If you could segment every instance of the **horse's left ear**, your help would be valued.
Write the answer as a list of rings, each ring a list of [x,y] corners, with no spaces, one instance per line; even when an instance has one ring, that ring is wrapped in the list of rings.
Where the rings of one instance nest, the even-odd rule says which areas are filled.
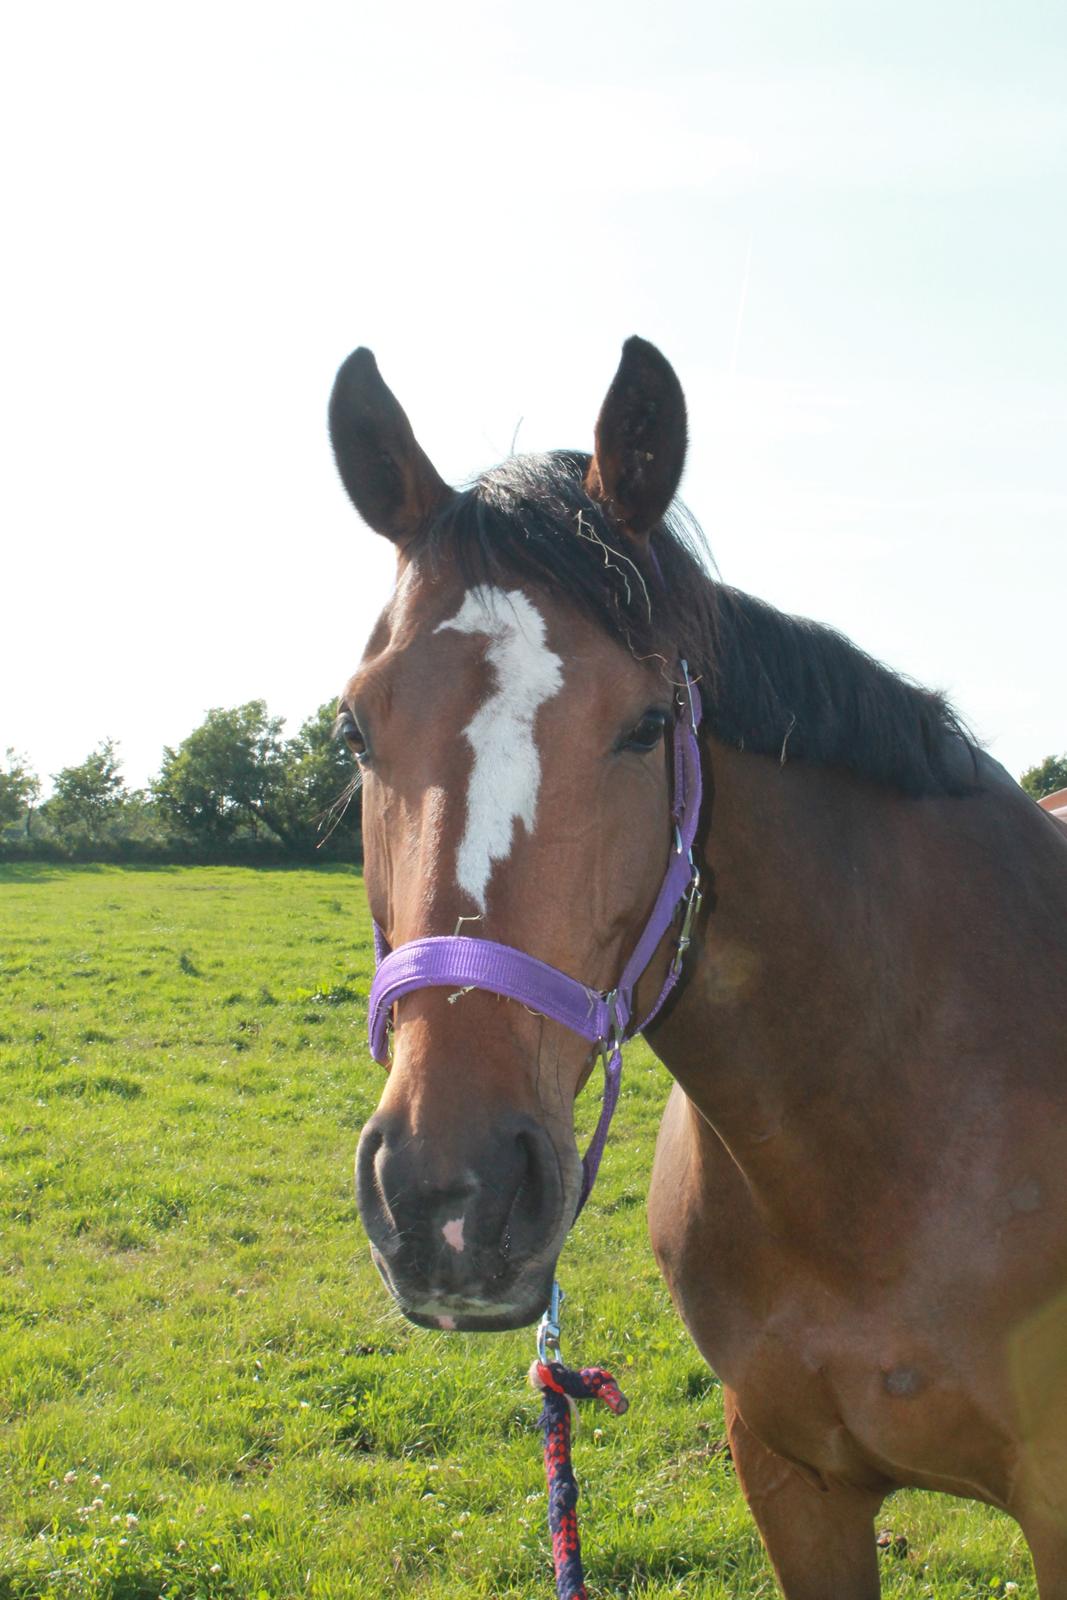
[[[620,363],[602,407],[595,430],[595,452],[584,482],[590,497],[603,502],[629,534],[642,544],[666,511],[678,487],[684,464],[687,442],[686,408],[683,392],[672,367],[654,345],[634,335],[625,342]]]

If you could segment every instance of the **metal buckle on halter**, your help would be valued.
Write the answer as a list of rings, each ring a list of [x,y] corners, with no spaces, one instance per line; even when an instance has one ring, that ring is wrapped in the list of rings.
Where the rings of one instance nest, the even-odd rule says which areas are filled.
[[[538,1358],[542,1363],[563,1362],[560,1344],[560,1326],[561,1310],[565,1297],[558,1281],[553,1280],[550,1301],[540,1320],[537,1332],[537,1350]]]
[[[618,1016],[618,989],[613,989],[605,994],[603,998],[609,1014],[609,1025],[607,1034],[597,1042],[594,1048],[599,1052],[605,1072],[611,1059],[617,1051],[621,1051],[624,1041],[624,1029]]]
[[[693,683],[690,676],[687,662],[681,658],[680,663],[687,698],[690,723],[693,733],[697,734],[698,726],[693,696]],[[679,700],[680,705],[684,708],[684,703]]]
[[[692,927],[701,905],[702,897],[700,874],[690,850],[689,859],[692,872],[692,877],[680,903],[684,905],[683,917],[675,952],[670,969],[673,977],[677,978],[680,973],[685,954],[691,942]]]

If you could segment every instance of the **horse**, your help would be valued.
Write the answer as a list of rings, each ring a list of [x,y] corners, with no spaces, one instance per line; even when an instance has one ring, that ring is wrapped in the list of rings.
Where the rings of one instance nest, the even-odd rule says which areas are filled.
[[[648,1205],[652,1246],[678,1312],[722,1386],[729,1442],[739,1481],[787,1600],[868,1600],[880,1592],[873,1519],[889,1491],[911,1485],[984,1501],[1017,1519],[1032,1551],[1041,1600],[1067,1598],[1067,829],[1033,803],[971,736],[942,696],[905,681],[829,628],[782,614],[712,576],[696,526],[675,499],[688,445],[685,400],[673,368],[652,344],[629,339],[597,420],[594,449],[511,458],[459,491],[439,477],[367,349],[342,365],[330,401],[330,436],[343,485],[365,522],[397,547],[398,582],[339,705],[339,728],[363,770],[364,876],[381,952],[484,937],[608,996],[646,923],[674,849],[672,740],[690,683],[699,695],[702,799],[692,854],[705,888],[675,988],[645,1033],[673,1081],[657,1141]],[[393,1005],[391,1070],[357,1152],[358,1203],[377,1267],[401,1311],[421,1327],[516,1329],[539,1315],[583,1191],[572,1109],[599,1056],[586,1033],[478,983],[423,979]],[[678,955],[678,926],[664,932],[636,985],[633,1017],[645,1018]]]

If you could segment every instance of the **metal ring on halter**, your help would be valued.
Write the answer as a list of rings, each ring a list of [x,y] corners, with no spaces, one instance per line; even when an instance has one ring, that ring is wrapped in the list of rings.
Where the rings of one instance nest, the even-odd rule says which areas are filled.
[[[683,897],[684,910],[682,923],[671,965],[671,972],[675,977],[680,973],[685,954],[691,942],[692,927],[702,901],[702,895],[700,874],[690,850],[689,857],[693,875]]]

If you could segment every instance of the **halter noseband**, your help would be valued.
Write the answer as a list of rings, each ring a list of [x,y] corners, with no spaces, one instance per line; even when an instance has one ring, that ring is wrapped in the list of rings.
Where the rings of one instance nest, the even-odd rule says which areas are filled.
[[[581,1211],[594,1184],[620,1088],[622,1044],[647,1026],[660,1010],[677,981],[701,897],[699,872],[692,857],[702,791],[697,731],[701,710],[685,660],[681,662],[682,692],[677,697],[673,736],[673,844],[669,864],[651,915],[613,991],[600,992],[513,947],[469,936],[435,936],[413,940],[391,952],[378,924],[373,924],[377,967],[370,994],[368,1022],[371,1053],[380,1064],[388,1066],[388,1033],[393,1007],[403,996],[423,987],[480,988],[517,1001],[573,1030],[599,1048],[606,1077],[600,1118],[583,1160],[583,1182],[576,1214]],[[632,1028],[633,991],[681,906],[683,914],[675,951],[656,1002],[640,1024]]]

